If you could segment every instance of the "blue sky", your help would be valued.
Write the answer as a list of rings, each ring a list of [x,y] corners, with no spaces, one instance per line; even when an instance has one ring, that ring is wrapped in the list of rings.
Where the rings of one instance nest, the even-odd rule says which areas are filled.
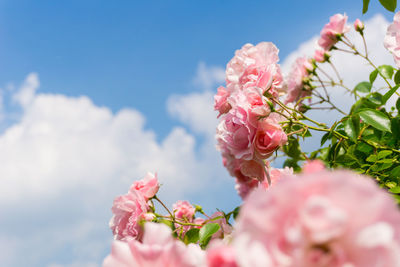
[[[285,58],[307,52],[311,48],[312,38],[318,34],[331,15],[345,12],[353,22],[357,17],[367,21],[380,13],[390,22],[393,16],[373,0],[368,14],[361,16],[361,1],[147,1],[36,1],[0,0],[0,131],[0,266],[7,266],[89,267],[98,266],[110,249],[111,233],[107,226],[113,197],[126,191],[133,180],[141,178],[148,171],[159,171],[160,178],[164,183],[161,194],[169,204],[181,197],[202,205],[211,212],[216,206],[228,210],[241,203],[233,187],[233,181],[222,167],[221,160],[214,148],[213,136],[216,120],[210,106],[213,91],[221,81],[221,72],[236,50],[248,42],[272,41],[279,47],[281,61],[287,66]],[[384,18],[380,17],[371,22],[372,28],[386,27]],[[358,77],[365,72],[354,73],[350,70],[349,74]]]
[[[202,1],[43,1],[6,1],[2,0],[0,4],[0,84],[5,84],[11,81],[18,83],[27,73],[34,71],[39,73],[41,78],[41,92],[56,92],[71,96],[87,95],[98,105],[110,107],[114,112],[123,107],[134,107],[145,114],[152,129],[155,129],[158,135],[164,136],[174,122],[164,113],[165,99],[172,93],[183,93],[196,90],[191,82],[199,61],[203,61],[210,65],[224,66],[232,56],[234,51],[247,42],[273,41],[280,49],[282,59],[297,47],[298,43],[319,32],[322,26],[333,13],[345,12],[351,17],[361,16],[361,1]],[[371,2],[371,10],[364,18],[372,16],[375,11],[381,11],[389,17],[389,12],[385,12],[379,5]]]

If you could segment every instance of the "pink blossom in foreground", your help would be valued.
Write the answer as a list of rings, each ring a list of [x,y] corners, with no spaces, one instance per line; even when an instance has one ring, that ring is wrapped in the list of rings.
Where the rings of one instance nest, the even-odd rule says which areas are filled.
[[[280,182],[279,186],[272,187],[268,192],[258,189],[249,196],[242,207],[237,223],[234,245],[238,254],[243,249],[247,248],[247,252],[237,256],[241,262],[255,261],[254,265],[239,265],[243,266],[263,266],[258,263],[262,260],[264,266],[283,267],[343,267],[347,266],[368,267],[400,267],[400,213],[392,197],[379,187],[369,178],[360,176],[348,171],[322,171],[317,173],[300,175],[294,179],[286,179]],[[263,255],[260,259],[254,258],[248,251],[255,251],[254,254]]]
[[[230,93],[225,87],[221,86],[217,89],[217,93],[214,97],[214,110],[220,111],[218,117],[228,112],[231,108],[231,106],[227,100],[230,95]]]
[[[111,254],[106,257],[103,263],[103,267],[198,267],[205,266],[205,253],[201,250],[199,246],[192,244],[186,246],[181,242],[173,239],[171,230],[166,225],[153,223],[146,223],[143,242],[139,242],[135,240],[130,240],[127,242],[115,241],[113,242]]]
[[[130,191],[136,191],[140,192],[140,194],[144,196],[146,200],[147,200],[155,196],[159,189],[159,183],[157,178],[157,174],[147,173],[147,175],[142,179],[133,183],[130,189]]]
[[[305,173],[313,173],[321,171],[326,169],[325,164],[320,160],[308,160],[310,161],[305,161],[307,162],[303,165],[302,172]]]
[[[325,50],[328,51],[339,41],[338,36],[342,35],[350,30],[350,27],[346,25],[348,16],[340,14],[336,14],[330,18],[330,22],[329,23],[325,25],[320,34],[320,38],[318,41],[319,46]]]
[[[354,23],[354,29],[357,31],[362,32],[364,29],[364,25],[362,21],[357,18]]]
[[[384,44],[385,48],[389,50],[392,54],[394,58],[396,66],[400,68],[400,12],[397,12],[394,17],[394,20],[392,24],[390,24],[387,30],[386,35],[384,39]]]
[[[110,221],[109,225],[114,235],[114,238],[118,240],[123,240],[136,239],[140,240],[142,236],[142,229],[139,223],[143,219],[149,208],[147,201],[139,191],[129,191],[127,195],[118,196],[114,201],[112,209],[113,216]]]
[[[223,243],[223,241],[217,239],[213,241],[209,244],[209,245],[206,252],[207,264],[208,267],[239,267],[239,266],[236,262],[236,257],[235,259],[236,254],[233,247],[227,245]]]
[[[307,70],[304,65],[309,60],[305,57],[301,57],[296,60],[293,65],[292,64],[291,70],[287,78],[287,96],[285,102],[288,103],[292,102],[296,102],[301,98],[305,97],[311,94],[311,91],[306,91],[304,87],[304,79],[308,77],[309,75],[308,71]]]
[[[282,88],[282,77],[280,68],[277,63],[279,60],[278,53],[279,51],[274,44],[267,42],[261,42],[255,46],[251,44],[245,44],[241,49],[236,51],[234,56],[227,65],[226,70],[226,78],[227,86],[231,88],[234,91],[249,87],[253,87],[255,86],[261,88],[263,92],[268,91],[275,96]]]

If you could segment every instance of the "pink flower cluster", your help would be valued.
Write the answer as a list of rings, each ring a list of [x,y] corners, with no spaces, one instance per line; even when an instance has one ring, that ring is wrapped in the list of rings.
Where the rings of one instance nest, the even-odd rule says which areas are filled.
[[[142,220],[148,221],[153,219],[154,215],[147,213],[151,210],[148,201],[149,199],[155,196],[159,188],[159,183],[156,175],[149,173],[141,180],[135,181],[127,194],[116,197],[113,204],[112,211],[113,215],[110,221],[109,225],[114,235],[114,238],[118,240],[127,240],[134,239],[141,240],[143,232],[140,223]]]
[[[263,42],[256,45],[246,44],[241,49],[236,51],[235,55],[226,66],[226,88],[219,87],[215,99],[215,108],[222,117],[217,129],[216,139],[223,156],[223,162],[232,176],[236,177],[237,184],[243,187],[252,187],[265,180],[266,176],[264,160],[271,156],[273,152],[286,143],[287,137],[279,123],[283,119],[277,114],[271,112],[266,95],[278,97],[284,88],[279,62],[278,50],[273,43]]]
[[[394,20],[392,24],[390,24],[387,30],[386,35],[384,39],[384,44],[385,48],[389,50],[392,54],[394,58],[396,66],[400,68],[400,12],[397,12],[394,17]]]

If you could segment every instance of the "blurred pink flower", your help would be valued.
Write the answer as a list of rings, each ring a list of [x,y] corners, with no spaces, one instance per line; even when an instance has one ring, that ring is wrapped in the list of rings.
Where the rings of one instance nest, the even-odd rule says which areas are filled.
[[[326,169],[325,164],[320,160],[308,160],[308,162],[307,160],[303,166],[302,171],[304,173],[313,173],[321,171]]]
[[[382,190],[369,178],[363,177],[348,171],[322,171],[314,174],[303,174],[293,179],[283,179],[278,186],[273,187],[267,192],[261,189],[254,191],[246,200],[242,208],[238,220],[234,240],[234,247],[252,248],[265,255],[264,259],[266,266],[283,267],[341,267],[347,266],[368,267],[400,267],[400,213],[392,197]],[[241,261],[255,260],[244,252],[241,256]]]
[[[329,57],[329,53],[328,52],[321,49],[317,49],[314,54],[314,60],[320,63],[322,63],[326,61]]]
[[[110,221],[109,225],[114,235],[114,238],[118,240],[123,240],[136,239],[140,240],[142,236],[142,229],[139,223],[143,218],[145,214],[149,209],[147,201],[139,191],[129,191],[128,194],[116,197],[113,204],[112,210],[113,216]]]
[[[346,25],[348,16],[340,14],[336,14],[331,17],[330,18],[330,22],[324,26],[320,34],[320,38],[318,41],[318,45],[319,43],[320,47],[327,51],[328,51],[337,43],[339,39],[337,38],[350,30],[350,27]]]
[[[207,264],[208,267],[238,267],[240,266],[236,263],[235,254],[234,248],[228,245],[224,244],[221,240],[217,239],[213,241],[209,243],[209,245],[206,252]]]
[[[384,39],[384,44],[385,48],[389,50],[392,54],[394,58],[396,66],[400,68],[400,12],[397,12],[394,17],[394,20],[392,24],[390,24],[387,30],[386,35]]]
[[[103,263],[103,267],[194,267],[205,266],[205,253],[201,250],[199,246],[192,244],[186,246],[181,242],[173,239],[171,230],[165,224],[147,223],[146,222],[143,242],[139,242],[135,240],[130,240],[127,242],[113,241],[111,254],[106,257]]]
[[[149,172],[144,178],[138,181],[135,181],[132,185],[130,189],[131,192],[136,191],[143,195],[146,200],[147,200],[155,196],[159,189],[159,183],[157,178],[157,174],[153,174]]]

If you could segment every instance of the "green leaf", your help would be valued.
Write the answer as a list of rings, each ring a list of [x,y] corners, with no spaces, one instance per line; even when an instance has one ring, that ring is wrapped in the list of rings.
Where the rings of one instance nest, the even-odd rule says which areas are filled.
[[[371,162],[375,162],[377,160],[377,156],[375,154],[371,154],[373,155],[368,156],[366,160],[366,161]]]
[[[397,2],[397,0],[379,0],[379,1],[383,7],[384,7],[389,11],[394,12],[396,8]]]
[[[236,219],[239,214],[240,210],[240,206],[236,207],[233,211],[233,217],[236,221]]]
[[[399,112],[400,110],[400,96],[396,102],[396,107]]]
[[[384,131],[391,132],[391,123],[387,116],[383,113],[379,111],[371,109],[363,109],[358,113],[362,120],[366,123],[379,130]]]
[[[369,80],[372,85],[373,83],[376,79],[378,74],[378,70],[376,69],[370,73]]]
[[[324,134],[321,139],[321,145],[322,147],[329,138],[331,134],[329,131],[328,133]]]
[[[395,168],[391,170],[390,175],[391,176],[389,177],[398,178],[400,177],[400,166],[399,166],[395,167]]]
[[[378,67],[378,69],[381,75],[387,79],[391,79],[393,75],[394,71],[394,68],[392,66],[388,65],[382,65]]]
[[[396,84],[400,84],[400,70],[398,71],[397,71],[394,77],[394,81]]]
[[[367,154],[371,153],[373,151],[373,147],[372,147],[369,145],[365,143],[358,143],[356,147],[356,150],[364,153]]]
[[[364,81],[359,83],[355,86],[354,90],[364,93],[366,93],[370,92],[372,86],[370,82]]]
[[[389,189],[389,192],[393,193],[398,194],[400,193],[400,186],[396,186],[396,187]]]
[[[217,223],[211,223],[207,224],[202,227],[201,228],[199,232],[199,240],[200,244],[202,247],[206,247],[212,236],[215,233],[220,229],[220,225]]]
[[[377,106],[381,106],[383,103],[383,96],[379,93],[375,92],[373,93],[368,95],[368,101],[372,103]]]
[[[352,117],[351,117],[343,123],[344,127],[344,130],[348,137],[350,137],[355,143],[357,140],[357,139],[359,132],[359,123],[356,117],[358,117],[359,116],[354,116]],[[354,121],[353,117],[356,118]]]
[[[389,150],[382,150],[384,151],[380,151],[377,156],[378,159],[382,159],[388,156],[389,154],[390,156],[393,152]]]
[[[363,14],[367,13],[369,4],[369,0],[363,0],[363,7],[362,12]]]
[[[199,235],[200,229],[196,228],[191,228],[193,229],[188,230],[185,235],[183,240],[185,244],[193,243],[197,243],[199,240]]]
[[[386,103],[391,96],[396,92],[399,87],[399,85],[397,85],[395,86],[388,91],[382,98],[382,103],[383,105],[386,104]]]

